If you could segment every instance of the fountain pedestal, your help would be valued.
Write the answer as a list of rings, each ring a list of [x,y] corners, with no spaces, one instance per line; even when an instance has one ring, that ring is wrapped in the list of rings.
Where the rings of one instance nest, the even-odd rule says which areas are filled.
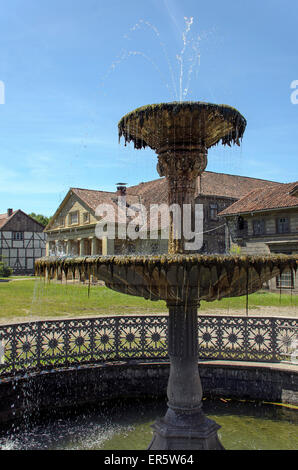
[[[149,450],[219,450],[223,449],[217,435],[219,425],[205,416],[202,410],[202,388],[198,368],[197,304],[189,306],[185,303],[178,305],[168,305],[169,311],[169,341],[170,373],[167,390],[168,402],[168,410],[164,418],[157,420],[153,426],[154,434]]]
[[[168,247],[168,254],[185,254],[185,243],[183,221],[185,223],[188,216],[185,210],[186,205],[190,205],[193,219],[195,208],[195,197],[197,177],[204,171],[207,165],[207,149],[202,145],[186,145],[188,144],[172,145],[157,149],[158,157],[158,162],[157,169],[160,176],[167,178],[168,190],[168,201],[169,207],[178,206],[180,210],[180,216],[177,221],[171,212],[170,217],[170,227]]]

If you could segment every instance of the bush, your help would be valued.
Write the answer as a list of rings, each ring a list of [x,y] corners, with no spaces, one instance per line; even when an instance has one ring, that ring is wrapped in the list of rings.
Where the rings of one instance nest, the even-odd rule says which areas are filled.
[[[12,272],[13,274],[13,269],[6,264],[1,255],[0,256],[0,277],[6,277],[4,278],[11,276]]]

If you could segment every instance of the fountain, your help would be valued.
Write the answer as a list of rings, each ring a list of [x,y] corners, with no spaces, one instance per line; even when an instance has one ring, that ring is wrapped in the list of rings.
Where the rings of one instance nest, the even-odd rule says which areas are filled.
[[[217,434],[219,427],[215,422],[207,418],[202,410],[202,390],[198,367],[197,313],[201,300],[211,301],[225,297],[247,295],[260,289],[264,282],[279,274],[285,269],[297,269],[297,256],[237,256],[201,255],[185,251],[185,240],[180,227],[171,219],[170,224],[168,255],[152,256],[105,256],[61,259],[53,258],[42,258],[36,262],[36,273],[51,277],[72,272],[96,277],[104,281],[108,287],[119,292],[139,296],[153,300],[165,300],[169,309],[168,350],[170,361],[170,373],[167,392],[168,398],[168,409],[164,418],[158,420],[153,426],[154,434],[149,449],[154,450],[223,449]],[[168,203],[180,205],[183,220],[184,204],[194,205],[196,179],[207,167],[207,150],[220,142],[224,145],[239,144],[246,127],[246,120],[237,110],[229,106],[195,102],[175,102],[142,107],[124,116],[119,123],[119,139],[123,136],[126,142],[133,142],[136,150],[149,146],[158,154],[158,174],[166,177],[168,182]]]

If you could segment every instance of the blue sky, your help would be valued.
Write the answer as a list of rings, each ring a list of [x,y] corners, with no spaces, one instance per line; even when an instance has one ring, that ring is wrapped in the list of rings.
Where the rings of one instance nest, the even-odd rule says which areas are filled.
[[[248,125],[241,148],[218,147],[209,151],[208,170],[238,174],[284,182],[298,181],[298,106],[291,103],[291,82],[298,79],[297,2],[285,0],[240,1],[202,0],[83,0],[7,0],[1,4],[0,23],[0,79],[5,85],[5,104],[0,106],[0,213],[9,208],[52,215],[71,186],[112,191],[119,180],[131,185],[158,177],[156,170],[157,155],[151,150],[135,150],[118,143],[117,123],[124,114],[142,105],[179,99],[180,81],[179,55],[183,47],[182,35],[186,28],[185,18],[193,18],[187,38],[189,42],[183,56],[183,89],[187,88],[185,99],[228,104],[237,108],[247,119]],[[186,80],[193,66],[189,86]]]

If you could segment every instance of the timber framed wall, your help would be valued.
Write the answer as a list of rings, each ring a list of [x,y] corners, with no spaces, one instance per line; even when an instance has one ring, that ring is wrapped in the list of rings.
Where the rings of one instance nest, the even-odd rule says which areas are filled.
[[[0,255],[2,255],[7,264],[13,269],[15,274],[34,274],[34,264],[35,260],[45,255],[45,247],[46,235],[42,232],[28,232],[0,231]],[[16,238],[16,234],[22,234],[17,240]]]

